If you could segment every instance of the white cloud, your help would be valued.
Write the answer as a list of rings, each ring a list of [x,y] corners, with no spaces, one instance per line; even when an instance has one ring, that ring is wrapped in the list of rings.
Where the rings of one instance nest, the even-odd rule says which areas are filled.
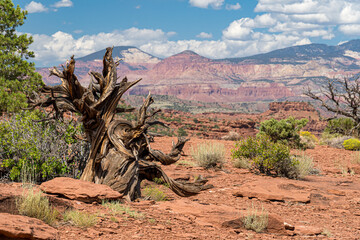
[[[30,3],[25,6],[25,10],[29,11],[27,12],[30,13],[44,12],[48,10],[43,4],[37,2],[31,1]]]
[[[202,32],[195,37],[200,38],[212,38],[213,37],[211,33],[208,33]]]
[[[254,20],[249,18],[241,18],[240,20],[234,21],[230,24],[228,28],[226,28],[223,32],[223,37],[227,39],[236,40],[245,40],[249,38],[253,32],[252,28],[254,25]]]
[[[175,33],[174,32],[166,33],[159,29],[155,30],[147,29],[130,28],[123,31],[115,31],[108,33],[99,33],[95,35],[85,35],[79,38],[74,38],[71,34],[59,31],[50,36],[42,34],[35,34],[33,35],[34,42],[30,45],[30,49],[35,52],[36,58],[34,59],[42,65],[58,64],[64,61],[73,54],[78,57],[86,55],[109,46],[141,46],[149,43],[162,43],[168,41],[168,37]]]
[[[190,5],[194,6],[195,7],[204,8],[208,8],[210,6],[215,9],[220,9],[224,3],[224,0],[189,0]]]
[[[62,0],[60,1],[55,3],[53,6],[57,8],[64,7],[71,7],[73,6],[73,2],[70,0]]]
[[[345,34],[350,35],[360,35],[360,24],[346,24],[348,25],[343,25],[339,26],[339,28],[338,29]]]
[[[238,3],[234,4],[236,5],[226,4],[226,10],[239,10],[241,7],[242,6]]]

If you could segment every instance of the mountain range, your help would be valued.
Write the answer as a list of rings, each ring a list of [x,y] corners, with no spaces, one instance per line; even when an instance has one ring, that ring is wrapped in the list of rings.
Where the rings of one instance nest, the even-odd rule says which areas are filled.
[[[122,59],[118,69],[118,76],[127,76],[130,81],[143,78],[139,84],[129,91],[129,95],[143,95],[149,92],[158,95],[171,95],[181,99],[206,102],[221,102],[225,103],[284,100],[291,99],[300,99],[305,87],[309,87],[317,91],[327,78],[339,78],[354,75],[360,72],[360,40],[353,40],[336,46],[330,46],[323,44],[310,44],[285,48],[262,54],[240,58],[210,59],[199,55],[192,51],[185,51],[164,59],[157,58],[135,47],[129,46],[114,47],[113,54],[114,59]],[[105,49],[77,59],[75,73],[82,84],[87,84],[91,78],[87,75],[89,71],[102,72],[102,59]],[[53,85],[59,83],[59,79],[52,77],[48,77],[48,68],[40,68],[36,70],[43,76],[44,83]]]

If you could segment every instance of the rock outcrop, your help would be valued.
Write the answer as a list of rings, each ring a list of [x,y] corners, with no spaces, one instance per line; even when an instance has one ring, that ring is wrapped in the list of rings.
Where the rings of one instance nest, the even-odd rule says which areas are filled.
[[[104,200],[114,200],[122,198],[122,194],[116,191],[112,190],[109,186],[101,184],[97,184],[90,182],[64,177],[59,177],[46,182],[45,182],[40,185],[40,189],[48,194],[52,194],[62,196],[72,200],[77,200],[82,201],[87,203],[98,202],[100,203]]]

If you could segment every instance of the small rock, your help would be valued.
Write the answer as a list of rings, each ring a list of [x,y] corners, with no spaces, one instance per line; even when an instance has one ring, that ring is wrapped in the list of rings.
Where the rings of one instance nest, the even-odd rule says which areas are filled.
[[[284,222],[285,229],[287,230],[294,231],[295,227],[292,225],[288,223]]]
[[[306,226],[300,225],[295,227],[295,233],[298,235],[305,235],[309,236],[320,235],[322,233],[322,229],[318,227],[310,226]]]
[[[0,213],[0,240],[4,237],[16,239],[58,239],[58,234],[57,230],[50,226],[46,224],[42,221],[37,219],[19,215],[14,215],[6,213]]]
[[[65,197],[73,200],[77,200],[88,203],[96,202],[100,202],[103,200],[114,200],[122,198],[122,194],[118,192],[113,190],[108,186],[80,180],[64,177],[59,177],[46,182],[45,182],[40,185],[40,189],[45,192],[49,194],[53,194],[61,196],[65,196]]]

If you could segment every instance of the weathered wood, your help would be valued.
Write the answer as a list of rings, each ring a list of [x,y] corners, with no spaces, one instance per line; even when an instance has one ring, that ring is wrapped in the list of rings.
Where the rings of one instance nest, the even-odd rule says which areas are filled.
[[[122,96],[128,89],[138,83],[141,79],[129,83],[126,77],[118,84],[116,67],[119,63],[114,61],[112,57],[112,48],[107,48],[103,60],[103,73],[90,72],[91,81],[87,89],[82,86],[74,73],[75,69],[75,60],[73,55],[62,71],[54,67],[49,74],[59,77],[62,82],[59,86],[45,86],[42,91],[52,95],[45,99],[30,99],[29,104],[33,107],[52,107],[54,112],[54,118],[60,118],[65,111],[77,112],[82,115],[81,120],[84,126],[87,139],[91,144],[90,153],[84,170],[80,179],[106,185],[124,194],[128,200],[133,200],[141,196],[140,184],[143,179],[152,179],[159,177],[169,184],[170,188],[176,193],[182,196],[194,195],[204,188],[203,182],[190,184],[180,183],[168,177],[162,169],[153,161],[158,161],[165,165],[174,163],[179,159],[184,145],[189,140],[180,138],[169,154],[165,154],[158,150],[153,150],[150,146],[147,133],[149,127],[156,124],[164,124],[158,121],[149,121],[158,111],[148,114],[147,110],[154,101],[150,95],[146,99],[138,111],[138,119],[135,124],[120,118],[116,114],[132,111],[135,109],[125,109],[117,106]]]

